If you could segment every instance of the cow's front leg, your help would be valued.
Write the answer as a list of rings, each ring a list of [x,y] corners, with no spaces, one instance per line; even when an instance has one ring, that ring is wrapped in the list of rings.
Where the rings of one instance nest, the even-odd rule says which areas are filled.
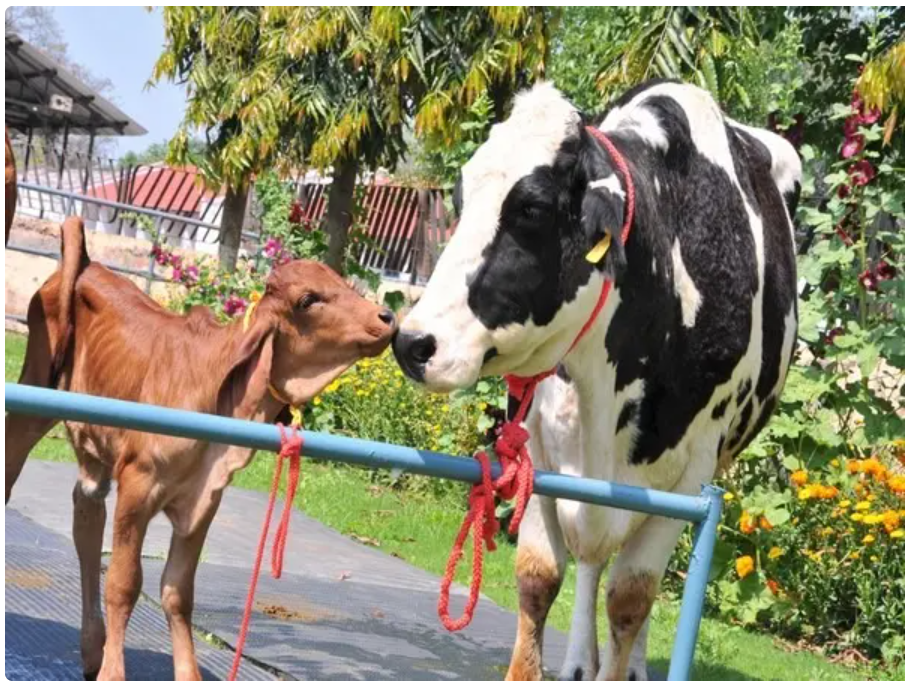
[[[508,681],[534,681],[542,679],[543,673],[542,649],[545,621],[550,608],[558,593],[563,577],[566,553],[563,537],[558,522],[554,499],[533,495],[529,501],[519,534],[516,566],[519,600],[519,611],[517,636],[507,676]]]
[[[559,676],[559,681],[592,681],[596,676],[599,664],[596,617],[599,585],[604,565],[578,561],[577,566],[576,589],[575,601],[566,657]]]
[[[609,633],[606,658],[598,677],[598,681],[646,681],[646,639],[649,615],[670,557],[684,526],[684,522],[661,517],[649,517],[623,546],[609,572],[606,601],[609,624]]]

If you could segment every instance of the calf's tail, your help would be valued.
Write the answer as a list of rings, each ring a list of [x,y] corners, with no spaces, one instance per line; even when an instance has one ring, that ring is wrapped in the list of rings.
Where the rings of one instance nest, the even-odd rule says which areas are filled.
[[[74,305],[76,284],[81,273],[90,263],[85,246],[83,221],[77,217],[70,217],[64,222],[61,232],[61,259],[58,269],[33,297],[28,309],[28,322],[29,332],[25,356],[19,383],[46,388],[57,388],[61,378],[74,332]],[[30,451],[55,424],[57,418],[8,413],[6,417],[5,448],[5,498],[8,503],[14,485],[19,476]]]

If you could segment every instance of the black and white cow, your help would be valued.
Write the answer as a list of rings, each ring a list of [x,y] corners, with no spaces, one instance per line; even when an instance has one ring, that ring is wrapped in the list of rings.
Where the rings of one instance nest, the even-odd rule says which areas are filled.
[[[536,468],[693,495],[747,444],[772,413],[786,376],[796,335],[796,273],[791,215],[799,193],[800,163],[795,150],[781,137],[728,120],[705,90],[674,82],[653,80],[621,96],[603,119],[591,123],[551,85],[543,83],[517,97],[510,119],[492,129],[489,139],[462,169],[462,211],[458,230],[445,250],[421,300],[403,323],[393,349],[406,374],[433,390],[444,391],[471,385],[482,375],[533,375],[560,363],[558,373],[540,384],[527,422],[532,460]],[[516,568],[520,598],[518,632],[508,679],[541,679],[541,639],[546,615],[560,588],[567,550],[578,560],[576,598],[567,654],[560,679],[645,679],[646,632],[650,608],[684,522],[534,495],[520,529]],[[636,210],[629,240],[623,248],[618,236],[625,214],[626,185],[607,153],[584,126],[597,124],[626,158],[636,191]],[[606,602],[610,625],[606,658],[600,667],[596,633],[596,599],[602,568],[616,550],[617,556],[609,572]],[[604,278],[614,279],[614,289],[593,328],[568,355],[568,348],[593,309]],[[615,237],[604,260],[592,266],[584,256],[609,230]]]

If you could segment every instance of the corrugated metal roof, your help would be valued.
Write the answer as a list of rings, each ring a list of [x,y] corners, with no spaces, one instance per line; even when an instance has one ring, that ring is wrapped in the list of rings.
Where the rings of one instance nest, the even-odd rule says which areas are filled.
[[[5,45],[5,122],[7,126],[22,130],[32,127],[63,128],[68,121],[70,132],[88,134],[93,131],[99,135],[122,136],[136,136],[146,134],[147,130],[112,103],[49,57],[13,33],[7,33]],[[71,104],[71,112],[51,106],[55,99],[65,106]]]

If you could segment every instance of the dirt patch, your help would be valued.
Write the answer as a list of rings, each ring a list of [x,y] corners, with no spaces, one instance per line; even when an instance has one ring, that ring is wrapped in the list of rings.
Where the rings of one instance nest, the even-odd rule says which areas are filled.
[[[52,583],[51,577],[41,570],[35,569],[7,569],[5,572],[5,581],[6,585],[26,589],[42,589],[49,588]]]
[[[256,600],[256,609],[266,615],[275,619],[287,621],[297,621],[307,623],[316,623],[326,621],[336,621],[345,618],[341,614],[329,609],[315,606],[298,597],[289,598],[283,597],[279,599]]]

